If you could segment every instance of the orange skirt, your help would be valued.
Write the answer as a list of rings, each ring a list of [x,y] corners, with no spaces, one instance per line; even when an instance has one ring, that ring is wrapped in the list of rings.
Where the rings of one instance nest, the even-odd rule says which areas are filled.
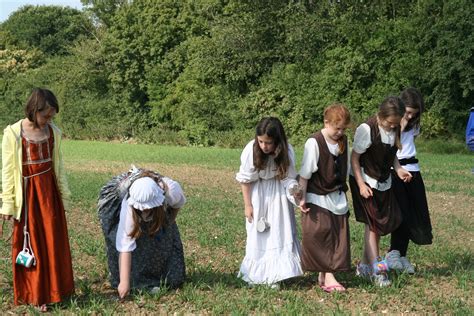
[[[65,213],[60,193],[57,184],[51,161],[36,163],[30,163],[23,165],[23,176],[39,174],[27,180],[26,197],[23,202],[22,216],[19,222],[15,221],[12,239],[12,253],[14,300],[15,305],[26,304],[39,305],[60,302],[74,293],[74,285],[71,256]],[[15,263],[16,257],[23,248],[24,235],[23,230],[25,219],[25,202],[28,206],[28,229],[31,241],[31,246],[36,258],[36,265],[28,268]],[[33,144],[27,144],[23,139],[25,147]],[[52,150],[52,139],[49,144]]]

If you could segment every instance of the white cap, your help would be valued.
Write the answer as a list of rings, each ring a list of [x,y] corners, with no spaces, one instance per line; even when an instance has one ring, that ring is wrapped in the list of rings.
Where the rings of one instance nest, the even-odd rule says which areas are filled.
[[[130,187],[129,192],[128,205],[138,210],[144,210],[162,206],[165,198],[164,192],[152,178],[147,177],[136,179]]]

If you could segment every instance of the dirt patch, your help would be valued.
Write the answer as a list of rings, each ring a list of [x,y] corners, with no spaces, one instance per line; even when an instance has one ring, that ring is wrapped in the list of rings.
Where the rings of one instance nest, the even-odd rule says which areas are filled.
[[[240,187],[235,178],[235,171],[230,169],[213,169],[204,167],[185,165],[173,165],[155,163],[151,164],[145,164],[138,166],[141,168],[154,170],[179,182],[185,186],[190,186],[214,188],[218,188],[226,192],[229,190],[234,191],[239,191]],[[86,172],[105,173],[117,175],[130,169],[130,164],[115,162],[105,164],[100,161],[95,162],[91,161],[83,164],[78,163],[73,166],[68,166],[68,170],[76,172]]]

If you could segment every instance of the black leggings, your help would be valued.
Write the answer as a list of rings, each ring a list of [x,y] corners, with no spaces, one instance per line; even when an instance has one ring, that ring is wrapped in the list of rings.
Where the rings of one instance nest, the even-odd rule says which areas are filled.
[[[391,234],[391,242],[390,251],[392,250],[396,250],[400,251],[400,256],[405,257],[407,253],[408,245],[410,240],[409,236],[409,231],[407,226],[403,221],[398,228],[394,231]]]

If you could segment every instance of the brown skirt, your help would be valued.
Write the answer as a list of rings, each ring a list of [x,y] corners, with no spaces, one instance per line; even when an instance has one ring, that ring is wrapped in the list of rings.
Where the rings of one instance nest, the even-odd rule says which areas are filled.
[[[342,215],[336,215],[326,209],[313,204],[307,204],[311,211],[302,214],[302,266],[305,271],[323,272],[350,271],[350,249],[349,222],[348,224],[349,213]]]
[[[359,188],[354,177],[349,175],[349,183],[351,191],[355,216],[357,222],[362,222],[369,225],[369,229],[381,236],[386,235],[392,232],[400,225],[402,218],[401,212],[392,188],[385,191],[380,191],[372,188],[373,196],[367,199],[363,198],[360,194]]]

